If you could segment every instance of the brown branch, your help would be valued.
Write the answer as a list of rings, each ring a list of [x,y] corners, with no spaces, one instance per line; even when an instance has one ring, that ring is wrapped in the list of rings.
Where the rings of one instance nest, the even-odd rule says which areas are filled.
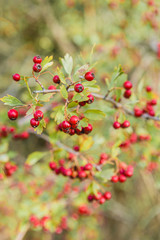
[[[133,116],[135,116],[133,111],[129,110],[122,105],[122,104],[117,102],[111,98],[110,97],[106,97],[106,95],[103,95],[95,93],[90,93],[95,97],[101,99],[112,104],[115,108],[120,109],[121,109],[127,114]],[[149,120],[160,121],[160,118],[155,116],[150,116],[150,115],[146,113],[142,115],[141,118],[143,118],[147,120]],[[45,90],[35,91],[32,93],[42,93],[44,94],[49,93],[60,92],[59,88],[54,90]],[[68,89],[68,92],[70,92],[74,91],[74,89]]]

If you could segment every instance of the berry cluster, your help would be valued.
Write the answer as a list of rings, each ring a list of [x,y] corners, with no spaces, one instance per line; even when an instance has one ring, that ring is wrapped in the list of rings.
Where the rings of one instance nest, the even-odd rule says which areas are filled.
[[[105,153],[101,153],[100,158],[98,164],[98,165],[102,165],[105,164],[109,157],[110,156]]]
[[[150,135],[137,135],[136,133],[132,133],[129,138],[130,139],[128,139],[125,141],[121,143],[119,147],[123,148],[127,148],[132,144],[137,143],[135,142],[147,141],[151,139]]]
[[[91,213],[90,209],[85,205],[82,205],[78,207],[78,213],[81,215],[88,215],[88,217]]]
[[[130,127],[130,122],[127,120],[126,120],[122,123],[121,123],[117,121],[116,120],[113,124],[114,129],[119,129],[121,127],[122,128],[126,128]]]
[[[125,81],[123,85],[123,86],[125,89],[124,95],[122,95],[126,98],[130,98],[131,94],[132,94],[131,90],[132,86],[132,83],[129,81]]]
[[[34,128],[38,127],[39,125],[39,120],[40,122],[43,118],[43,112],[41,110],[37,110],[36,112],[35,110],[34,116],[35,117],[30,120],[30,125]]]
[[[122,165],[120,169],[119,170],[119,171],[118,175],[115,175],[111,177],[111,182],[115,183],[119,181],[120,182],[122,183],[126,181],[128,179],[126,178],[132,177],[134,170],[133,166],[129,165],[128,166],[125,164],[120,164]]]
[[[94,98],[92,94],[90,94],[86,97],[88,97],[88,100],[86,101],[79,102],[79,104],[81,107],[87,104],[90,104],[94,102]]]
[[[33,61],[34,62],[33,69],[34,72],[40,72],[42,70],[41,61],[42,63],[42,58],[39,56],[34,56]]]
[[[76,167],[78,166],[73,165],[73,166],[69,168],[65,168],[64,165],[65,161],[62,159],[60,160],[59,161],[59,166],[54,162],[50,162],[49,165],[50,169],[56,173],[57,175],[62,174],[64,176],[70,177],[72,179],[78,178],[82,180],[88,178],[90,176],[92,176],[92,172],[91,171],[93,167],[91,163],[88,163],[84,166]],[[69,156],[72,157],[73,159],[73,156]]]
[[[154,107],[157,103],[156,99],[151,99],[153,100],[148,101],[146,104],[145,108],[141,109],[137,107],[134,108],[134,113],[135,117],[141,117],[143,114],[148,113],[148,115],[153,116],[155,116],[155,112],[153,108],[153,105]]]
[[[77,134],[78,135],[85,134],[89,134],[92,130],[93,128],[91,124],[87,124],[89,125],[86,127],[82,127],[78,128],[78,123],[79,125],[80,120],[77,116],[73,115],[69,120],[69,121],[66,120],[60,123],[58,127],[59,130],[65,132],[63,133],[67,133],[71,135]]]
[[[56,228],[55,233],[60,234],[64,231],[62,230],[66,230],[68,227],[67,221],[67,217],[63,216],[61,219],[60,225]]]
[[[37,216],[33,215],[30,216],[30,221],[31,225],[35,228],[39,227],[43,227],[41,228],[45,231],[49,231],[48,230],[46,227],[46,223],[49,219],[49,216],[43,216],[43,217],[39,219]]]
[[[15,171],[17,170],[17,166],[10,163],[11,162],[6,162],[8,163],[5,163],[4,168],[5,175],[8,177],[12,176]]]
[[[88,197],[88,201],[91,202],[95,200],[100,204],[104,204],[106,200],[110,200],[112,196],[111,194],[112,193],[108,191],[103,194],[101,192],[97,192],[96,196],[95,194],[89,194]]]

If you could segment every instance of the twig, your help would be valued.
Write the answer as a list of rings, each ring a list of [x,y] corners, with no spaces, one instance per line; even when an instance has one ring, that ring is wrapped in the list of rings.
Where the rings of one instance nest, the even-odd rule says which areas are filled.
[[[110,97],[106,97],[106,95],[103,95],[95,93],[90,93],[97,98],[101,99],[112,104],[115,108],[120,109],[121,109],[127,114],[133,116],[135,116],[133,111],[129,110],[122,105],[122,104],[117,102],[111,98]],[[152,120],[156,121],[160,121],[160,118],[155,116],[150,116],[150,115],[146,113],[142,115],[141,118],[143,118],[147,120],[151,119]],[[54,90],[47,90],[35,91],[32,93],[42,93],[44,94],[49,93],[60,92],[59,88]],[[70,92],[74,91],[74,89],[68,89],[68,92]]]

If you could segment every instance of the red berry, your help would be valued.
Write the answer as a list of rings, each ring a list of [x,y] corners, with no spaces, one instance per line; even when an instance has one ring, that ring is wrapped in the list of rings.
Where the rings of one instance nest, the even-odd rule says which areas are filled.
[[[150,102],[151,105],[153,106],[157,104],[157,100],[156,99],[152,99]]]
[[[81,129],[76,128],[76,134],[79,135],[83,134],[83,128],[81,126]]]
[[[22,139],[27,139],[29,137],[29,133],[26,131],[25,131],[21,133],[20,136]]]
[[[55,170],[57,166],[58,165],[54,162],[50,162],[49,165],[49,166],[51,170]]]
[[[125,98],[130,98],[131,94],[132,94],[131,90],[126,90],[123,95]]]
[[[90,202],[94,200],[94,195],[93,194],[89,194],[88,197],[88,201]]]
[[[97,200],[99,200],[103,197],[101,192],[97,192],[97,193],[98,194],[94,195],[94,199]]]
[[[87,124],[89,125],[86,127],[84,127],[84,132],[85,134],[89,134],[92,130],[93,128],[91,124]]]
[[[101,197],[99,201],[100,204],[104,204],[106,200],[104,197]]]
[[[32,118],[30,121],[30,125],[34,128],[38,127],[39,123],[40,122],[34,119],[36,118]]]
[[[86,103],[84,100],[83,102],[79,102],[80,107],[81,106],[84,106]]]
[[[60,84],[60,79],[58,75],[55,75],[53,78],[53,82],[57,84]]]
[[[78,145],[75,145],[73,148],[74,150],[78,152],[80,149]]]
[[[153,110],[149,110],[148,113],[150,116],[155,116],[155,111]]]
[[[72,115],[69,121],[71,125],[77,125],[79,122],[79,118],[77,116],[73,115],[73,117]]]
[[[89,104],[93,103],[94,99],[93,95],[91,94],[87,96],[89,98],[87,102]]]
[[[62,124],[62,129],[67,129],[71,128],[71,124],[67,121],[63,121]]]
[[[132,177],[133,173],[133,170],[127,169],[125,172],[125,176],[128,177]]]
[[[71,136],[75,134],[75,130],[73,129],[69,129],[69,133]]]
[[[39,63],[39,65],[42,61],[42,58],[39,56],[34,56],[33,61],[35,63]]]
[[[125,120],[121,125],[122,128],[128,128],[130,126],[130,122],[127,120]]]
[[[83,171],[79,171],[78,173],[78,177],[81,179],[84,178],[88,177],[87,176],[86,172],[82,170]]]
[[[118,182],[119,178],[117,175],[115,175],[111,177],[111,181],[114,183]]]
[[[18,114],[17,110],[13,109],[10,109],[8,112],[8,116],[10,120],[16,120],[18,118]]]
[[[146,86],[146,90],[147,92],[151,92],[152,90],[151,86]]]
[[[74,90],[79,93],[83,91],[84,90],[84,86],[81,84],[77,84],[74,86]]]
[[[10,133],[14,133],[15,132],[15,128],[13,127],[9,127],[9,131]]]
[[[117,121],[116,120],[113,124],[113,126],[116,130],[117,129],[121,127],[121,124]]]
[[[33,71],[36,72],[40,72],[42,69],[41,65],[39,63],[35,63],[33,66]]]
[[[112,196],[111,192],[105,192],[103,196],[106,200],[110,200]]]
[[[86,72],[85,77],[86,80],[88,81],[92,81],[95,77],[94,73],[90,72]]]
[[[65,169],[64,171],[64,175],[67,176],[71,176],[72,175],[72,171],[69,167],[69,169]]]
[[[135,117],[139,117],[142,116],[143,112],[144,111],[136,107],[134,109],[134,113]]]
[[[54,85],[50,85],[48,88],[48,90],[56,90],[56,87]]]
[[[34,116],[35,120],[39,121],[42,120],[43,116],[43,112],[39,110],[37,110],[34,114]]]
[[[126,181],[126,176],[122,174],[119,176],[119,182],[123,182],[122,183]]]
[[[90,171],[93,167],[91,163],[89,163],[85,165],[84,168],[84,169],[89,171],[89,169]]]
[[[129,81],[125,81],[123,85],[124,88],[128,90],[132,88],[132,83]]]
[[[18,81],[20,80],[20,75],[16,73],[17,74],[12,75],[13,80]]]

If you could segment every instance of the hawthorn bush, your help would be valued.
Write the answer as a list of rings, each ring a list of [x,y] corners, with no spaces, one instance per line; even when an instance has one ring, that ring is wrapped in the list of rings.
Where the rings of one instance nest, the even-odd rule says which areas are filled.
[[[52,32],[56,47],[50,43],[49,48],[45,47],[49,41],[45,39],[44,44],[36,45],[36,34],[42,32],[38,25],[34,40],[35,52],[41,53],[43,57],[28,53],[26,63],[20,61],[19,56],[14,66],[8,89],[2,93],[1,101],[0,146],[0,203],[2,239],[84,239],[110,239],[114,238],[125,239],[159,239],[158,225],[159,221],[159,140],[158,131],[160,127],[159,108],[159,73],[160,45],[158,40],[159,20],[159,1],[106,1],[98,1],[94,3],[71,1],[52,3],[46,2],[43,11],[41,2],[39,5],[40,9],[34,11],[44,16],[45,23],[49,24],[51,19],[60,30],[60,38],[56,38],[56,33]],[[52,16],[49,6],[56,7],[62,15],[62,20]],[[88,31],[82,36],[79,31],[86,27]],[[97,30],[89,28],[98,21]],[[67,23],[70,24],[67,37],[64,33],[68,28]],[[79,13],[84,13],[84,23]],[[28,15],[26,7],[23,12]],[[45,58],[45,49],[48,56]]]

